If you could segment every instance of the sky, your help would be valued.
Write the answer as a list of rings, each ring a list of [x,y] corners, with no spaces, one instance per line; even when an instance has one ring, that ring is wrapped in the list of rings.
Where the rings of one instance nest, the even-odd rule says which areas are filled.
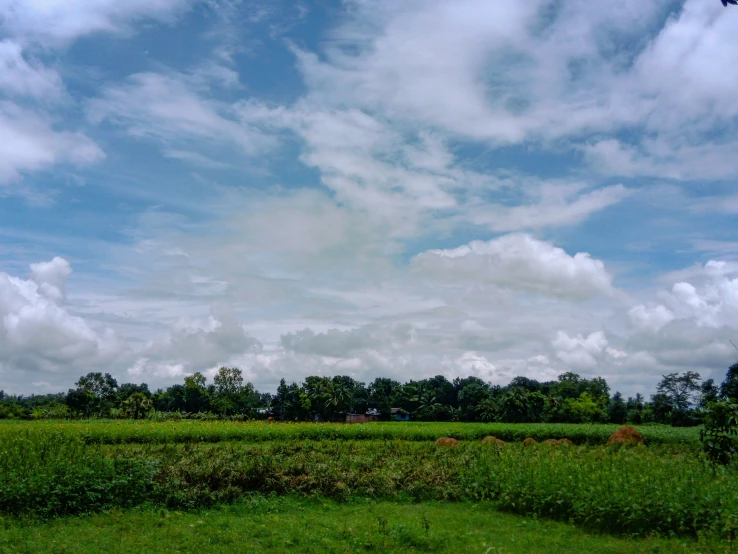
[[[623,394],[652,393],[662,374],[692,370],[721,381],[738,351],[738,267],[738,10],[714,0],[529,0],[525,2],[474,0],[0,0],[0,389],[21,395],[64,391],[88,371],[109,372],[121,382],[147,382],[152,389],[178,383],[197,370],[211,377],[220,365],[237,366],[260,391],[275,390],[280,378],[298,382],[308,375],[349,375],[359,380],[475,376],[502,386],[518,375],[548,381],[567,371],[604,378]]]

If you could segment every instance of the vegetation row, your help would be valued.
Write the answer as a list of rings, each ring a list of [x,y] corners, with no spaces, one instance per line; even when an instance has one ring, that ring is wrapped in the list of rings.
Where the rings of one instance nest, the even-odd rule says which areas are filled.
[[[52,437],[58,434],[79,438],[87,444],[186,443],[237,441],[256,442],[314,440],[380,440],[433,441],[442,436],[463,440],[479,440],[490,434],[505,441],[520,442],[529,437],[541,441],[551,438],[566,438],[577,444],[602,445],[619,426],[610,424],[547,424],[383,422],[350,425],[333,423],[270,423],[262,421],[237,422],[229,421],[207,421],[187,420],[156,422],[145,420],[86,420],[63,422],[38,422],[31,424],[6,422],[0,425],[0,441],[8,440],[22,432],[28,437],[33,435]],[[662,425],[643,425],[637,427],[648,445],[677,444],[699,447],[700,432],[698,428],[678,428]]]
[[[511,423],[664,423],[676,426],[698,425],[703,419],[707,404],[720,400],[738,399],[738,363],[730,367],[723,383],[719,386],[710,379],[703,382],[696,372],[672,373],[664,376],[648,402],[642,394],[626,399],[618,392],[612,393],[604,377],[586,378],[571,372],[561,374],[557,381],[543,382],[517,376],[506,386],[491,385],[476,377],[458,378],[451,381],[442,376],[404,383],[379,377],[367,385],[348,376],[309,376],[300,384],[281,381],[275,394],[258,392],[251,383],[245,383],[241,371],[236,368],[220,368],[210,384],[200,372],[186,377],[184,383],[151,392],[146,384],[120,383],[108,374],[94,373],[81,377],[67,393],[24,397],[0,392],[0,419],[139,418],[160,419],[190,417],[201,418],[272,419],[286,421],[345,421],[347,414],[371,414],[378,419],[407,418],[420,421],[496,422]]]
[[[467,441],[454,448],[437,446],[430,442],[384,441],[288,441],[250,445],[246,443],[117,445],[86,444],[79,436],[49,431],[6,435],[0,447],[0,510],[6,514],[48,516],[85,513],[146,503],[174,508],[195,508],[231,502],[253,492],[326,496],[341,500],[357,496],[385,499],[479,500],[491,502],[503,510],[569,521],[600,531],[639,535],[656,533],[695,536],[701,533],[729,534],[738,520],[738,470],[734,464],[713,465],[692,449],[672,446],[631,447],[504,444],[500,446]]]

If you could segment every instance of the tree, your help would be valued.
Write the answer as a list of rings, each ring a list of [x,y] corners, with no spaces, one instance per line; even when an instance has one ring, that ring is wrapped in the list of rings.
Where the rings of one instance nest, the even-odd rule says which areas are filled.
[[[206,386],[207,381],[205,376],[196,371],[193,375],[185,377],[184,392],[184,408],[187,412],[196,413],[207,412],[210,408],[211,400],[210,395]]]
[[[608,416],[609,422],[619,424],[625,423],[628,413],[628,408],[620,392],[616,392],[613,396],[608,407]]]
[[[460,411],[459,414],[460,419],[464,421],[474,421],[478,419],[476,408],[482,400],[489,397],[490,393],[490,386],[479,378],[474,377],[470,377],[465,379],[456,379],[452,382],[457,391],[458,407]]]
[[[497,401],[493,397],[489,397],[482,400],[476,407],[476,411],[481,421],[488,422],[495,421],[499,417],[500,407]]]
[[[668,423],[674,408],[669,397],[665,394],[660,393],[651,396],[651,402],[646,406],[645,406],[642,414],[643,422],[664,423]]]
[[[369,408],[369,392],[363,383],[358,383],[353,391],[350,406],[351,413],[355,413],[364,414]]]
[[[291,385],[287,385],[283,377],[271,402],[272,413],[282,420],[305,420],[309,419],[312,406],[311,401],[306,390],[293,382]]]
[[[586,423],[604,420],[602,408],[594,400],[589,392],[582,392],[580,396],[576,399],[570,398],[566,400],[567,409],[570,415],[571,421]]]
[[[720,394],[723,399],[733,399],[734,401],[738,401],[738,361],[729,367],[725,379],[720,388]]]
[[[700,389],[699,382],[701,379],[699,373],[688,371],[680,376],[677,372],[662,376],[663,378],[657,388],[658,393],[666,396],[675,410],[685,413],[691,410],[693,403],[693,396]]]
[[[221,367],[218,371],[214,378],[215,393],[219,396],[230,396],[238,394],[240,392],[243,385],[243,378],[241,370],[237,368],[233,368]]]
[[[94,415],[101,417],[107,414],[110,409],[114,406],[118,388],[117,381],[108,373],[103,374],[99,372],[91,372],[80,378],[75,384],[77,388],[73,394],[71,390],[67,396],[67,405],[73,410],[82,412],[87,417]]]
[[[720,395],[720,390],[715,384],[713,379],[709,379],[701,384],[700,392],[699,407],[703,409],[709,404],[717,401]]]
[[[734,5],[738,5],[738,0],[721,0],[722,3],[724,7],[727,7],[728,4]]]
[[[141,392],[135,392],[128,397],[121,405],[123,411],[126,415],[135,419],[139,419],[145,416],[145,414],[153,408],[153,404],[150,398]]]
[[[133,394],[138,392],[142,393],[147,397],[152,396],[146,383],[139,384],[131,383],[125,383],[118,386],[117,397],[118,401],[121,403],[127,399]]]
[[[627,422],[634,424],[639,424],[643,422],[642,414],[644,407],[643,398],[641,394],[637,393],[635,398],[629,397],[626,404],[627,414],[626,418]]]
[[[349,410],[353,392],[346,381],[336,377],[328,382],[327,393],[327,398],[325,402],[326,412],[329,418],[333,419],[339,417],[344,417]]]
[[[183,385],[175,384],[165,390],[158,389],[152,397],[153,405],[156,411],[171,412],[181,411],[186,409],[186,389]]]
[[[508,387],[501,395],[499,400],[501,411],[500,417],[503,422],[514,423],[520,423],[529,421],[530,403],[530,392],[524,388],[520,387]]]
[[[379,410],[381,419],[389,419],[391,416],[392,403],[398,390],[402,387],[399,382],[388,378],[377,378],[368,386],[369,398],[369,407],[374,408]]]

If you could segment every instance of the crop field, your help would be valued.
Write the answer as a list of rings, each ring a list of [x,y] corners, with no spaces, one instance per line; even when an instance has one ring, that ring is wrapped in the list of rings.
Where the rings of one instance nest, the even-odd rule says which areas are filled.
[[[257,498],[280,509],[296,529],[306,520],[305,510],[351,511],[363,503],[377,516],[359,517],[351,530],[339,523],[330,525],[333,543],[315,551],[451,551],[441,538],[444,527],[452,538],[460,526],[450,522],[477,518],[481,508],[493,527],[501,521],[535,521],[537,525],[569,530],[578,538],[592,532],[591,543],[619,541],[620,549],[602,551],[635,552],[648,543],[657,551],[722,552],[730,548],[738,526],[738,466],[712,466],[699,452],[699,429],[641,426],[646,445],[633,447],[604,446],[606,439],[618,426],[594,425],[409,423],[329,424],[284,423],[91,421],[0,423],[0,524],[22,543],[42,545],[46,533],[64,535],[65,526],[78,527],[93,518],[114,518],[115,522],[151,519],[165,525],[150,530],[148,537],[154,543],[158,532],[174,533],[173,522],[155,514],[182,514],[181,523],[206,510],[238,534],[245,531],[222,510],[250,510]],[[505,552],[534,552],[535,531],[498,533],[497,544],[507,544]],[[289,538],[275,530],[258,551],[288,549]],[[524,438],[569,438],[574,445],[521,444]],[[431,513],[451,512],[431,524],[407,515],[426,508]],[[460,439],[457,447],[438,447],[434,441],[442,435]],[[479,439],[491,434],[506,441],[502,446],[481,444]],[[479,536],[479,553],[492,539]],[[516,549],[510,544],[511,535],[521,538]],[[9,544],[0,542],[3,551],[14,551]],[[396,513],[394,523],[381,514]],[[26,528],[35,528],[33,536],[24,534]]]
[[[85,443],[92,444],[216,442],[234,441],[255,442],[309,440],[317,441],[332,440],[384,440],[433,441],[439,437],[444,436],[466,441],[480,440],[489,434],[509,442],[520,442],[529,437],[541,441],[551,438],[567,438],[576,444],[602,445],[619,426],[611,424],[561,424],[453,423],[381,422],[349,425],[338,423],[281,423],[180,420],[161,422],[127,420],[43,421],[29,423],[0,420],[0,440],[8,436],[16,435],[19,431],[57,433],[81,438]],[[647,445],[663,444],[693,446],[699,446],[699,428],[677,428],[663,425],[637,426]]]

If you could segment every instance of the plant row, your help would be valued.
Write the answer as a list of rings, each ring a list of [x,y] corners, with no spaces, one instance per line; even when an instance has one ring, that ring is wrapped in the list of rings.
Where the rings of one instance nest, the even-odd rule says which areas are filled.
[[[21,433],[58,433],[78,437],[90,444],[155,443],[186,443],[236,441],[255,442],[309,440],[379,440],[434,441],[442,435],[460,440],[478,440],[491,434],[505,441],[520,442],[529,437],[541,441],[551,438],[566,438],[577,444],[602,445],[619,426],[610,424],[546,424],[379,422],[360,424],[316,423],[271,423],[260,421],[239,422],[221,421],[197,421],[189,420],[160,422],[123,420],[119,421],[88,420],[64,422],[4,423],[0,426],[0,440]],[[648,445],[665,444],[678,444],[699,447],[699,428],[678,428],[662,425],[644,425],[637,427]]]
[[[505,444],[502,448],[469,441],[447,449],[427,442],[385,441],[298,441],[250,445],[241,443],[127,446],[85,445],[80,438],[61,434],[17,434],[0,446],[0,511],[10,514],[34,514],[42,516],[87,513],[116,506],[130,506],[146,502],[173,508],[196,508],[230,502],[253,492],[326,496],[342,500],[357,496],[388,499],[478,500],[491,502],[503,509],[524,514],[571,521],[595,530],[621,534],[644,535],[653,533],[695,536],[700,533],[730,533],[738,518],[738,469],[733,465],[715,467],[692,451],[667,446],[631,448]]]

